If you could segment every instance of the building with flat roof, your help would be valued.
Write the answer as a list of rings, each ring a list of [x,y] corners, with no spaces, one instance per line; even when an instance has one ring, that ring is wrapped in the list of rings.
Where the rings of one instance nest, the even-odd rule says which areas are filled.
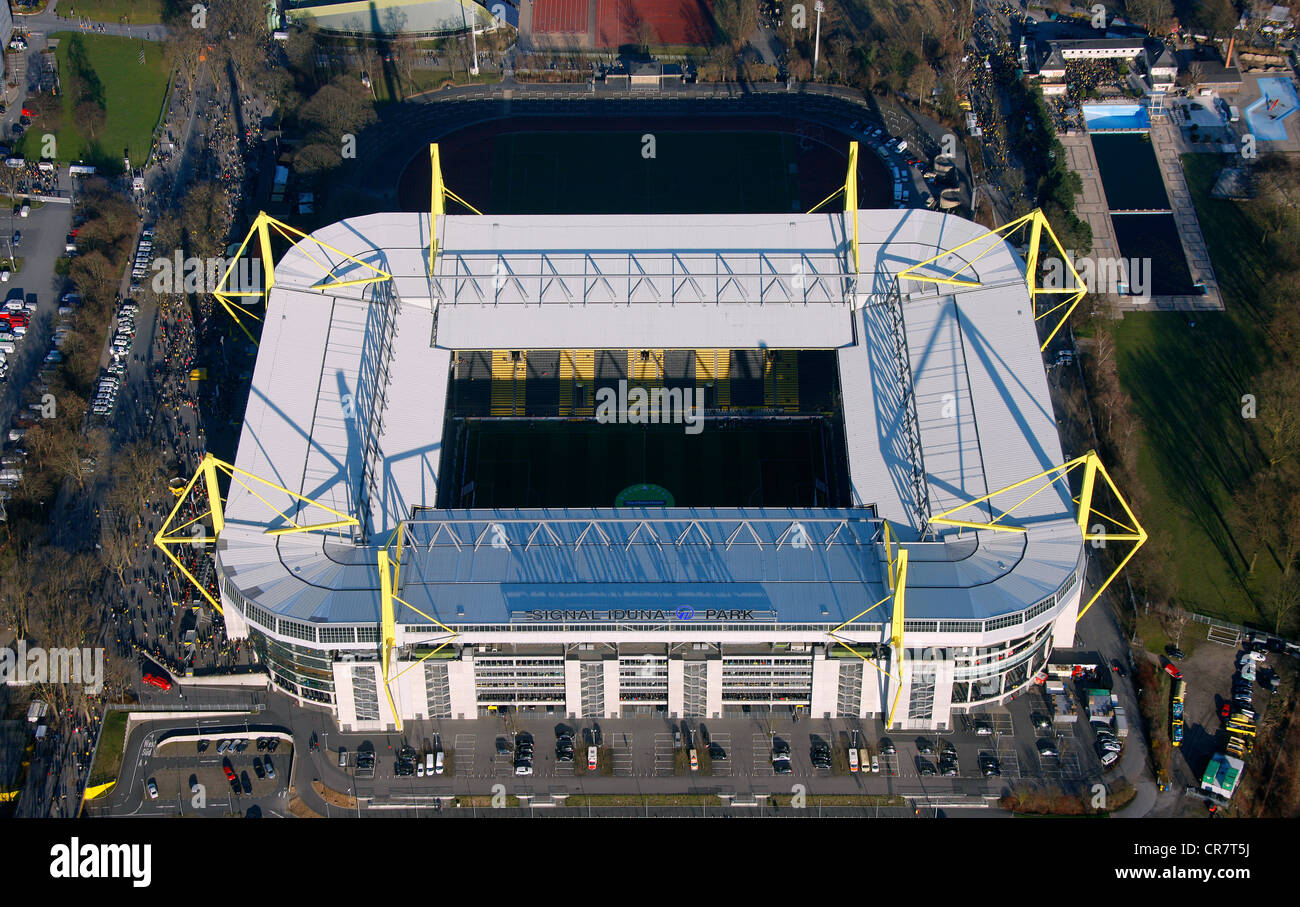
[[[998,490],[1064,464],[1022,258],[1000,236],[922,266],[938,276],[960,270],[978,286],[940,285],[899,273],[987,232],[967,219],[925,210],[862,210],[853,214],[481,216],[438,214],[432,270],[429,214],[387,213],[351,218],[316,231],[277,261],[215,561],[228,634],[250,640],[276,683],[294,697],[329,705],[347,730],[385,730],[406,720],[524,710],[590,718],[650,714],[713,717],[769,709],[821,716],[884,716],[900,728],[950,728],[953,713],[1003,701],[1032,683],[1055,647],[1072,644],[1087,555],[1068,482],[1053,481],[1015,507],[1016,532],[973,528],[1008,515]],[[260,476],[301,497],[278,499],[241,476]],[[355,526],[317,518],[321,506],[355,517]],[[960,526],[933,521],[970,501]],[[287,532],[305,521],[327,529]]]
[[[1144,50],[1144,39],[1140,37],[1117,37],[1109,38],[1074,40],[1061,40],[1052,42],[1052,49],[1059,52],[1064,60],[1126,59],[1131,60],[1139,56]]]
[[[483,5],[472,0],[285,0],[285,14],[288,21],[302,24],[310,20],[324,32],[372,38],[435,36],[466,32],[472,28],[481,29],[496,27],[497,19]],[[518,8],[510,3],[501,3],[497,5],[506,23],[517,26]]]

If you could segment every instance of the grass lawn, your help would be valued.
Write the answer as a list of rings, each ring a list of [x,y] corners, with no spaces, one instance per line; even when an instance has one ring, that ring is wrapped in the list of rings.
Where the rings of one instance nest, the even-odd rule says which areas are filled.
[[[106,164],[115,161],[120,171],[122,150],[128,149],[133,162],[144,163],[151,148],[153,131],[165,100],[169,73],[160,43],[105,35],[83,34],[88,60],[104,85],[106,124],[97,140]],[[90,159],[92,150],[73,125],[73,99],[70,93],[64,93],[64,127],[57,132],[58,161],[65,162]],[[56,52],[61,78],[67,83],[69,76],[68,41],[76,32],[56,32],[51,37],[60,41]],[[37,122],[18,145],[28,158],[38,158],[41,128]],[[139,63],[139,50],[145,49],[145,65]],[[30,153],[26,153],[29,138],[31,142]]]
[[[458,68],[454,71],[422,68],[413,68],[408,79],[402,80],[400,85],[395,85],[382,75],[378,78],[372,73],[373,90],[376,103],[387,103],[412,97],[429,91],[440,90],[446,81],[458,86],[465,86],[471,84],[493,84],[500,81],[500,73],[493,71],[480,71],[479,76],[471,76],[464,68]],[[395,88],[400,97],[394,99],[393,92]]]
[[[1186,155],[1182,161],[1228,310],[1224,313],[1130,313],[1116,326],[1119,376],[1146,428],[1138,454],[1139,470],[1152,502],[1142,515],[1147,530],[1170,541],[1182,606],[1238,623],[1261,619],[1245,586],[1245,547],[1227,527],[1232,495],[1248,479],[1254,467],[1248,425],[1241,415],[1241,397],[1252,390],[1252,379],[1265,365],[1256,297],[1267,267],[1262,236],[1235,203],[1208,196],[1220,163],[1217,155]]]
[[[94,761],[89,773],[86,786],[92,787],[116,780],[121,768],[125,738],[125,728],[128,713],[124,710],[110,710],[107,715],[100,732],[100,737]]]
[[[162,0],[67,0],[66,4],[60,4],[55,13],[58,17],[67,19],[84,18],[97,22],[136,24],[158,24],[161,20]]]

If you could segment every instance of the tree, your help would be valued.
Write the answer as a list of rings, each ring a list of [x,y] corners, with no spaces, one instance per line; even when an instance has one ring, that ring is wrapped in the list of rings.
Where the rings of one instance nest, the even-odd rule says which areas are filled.
[[[63,127],[63,108],[60,98],[50,93],[42,92],[28,96],[24,104],[33,111],[33,121],[45,132],[56,133]]]
[[[1297,447],[1300,443],[1300,372],[1295,363],[1283,362],[1260,375],[1260,391],[1257,397],[1257,413],[1254,421],[1256,438],[1264,455],[1267,468],[1273,469],[1294,458]]]
[[[643,53],[649,55],[651,43],[656,39],[656,33],[652,25],[647,21],[640,18],[637,22],[634,33],[637,44],[641,47]]]
[[[224,243],[227,231],[229,202],[226,192],[220,185],[205,181],[193,184],[181,200],[181,223],[185,238],[185,247],[191,255],[206,259],[224,252]]]
[[[1128,18],[1144,25],[1151,34],[1156,35],[1167,34],[1173,17],[1173,6],[1171,0],[1126,0],[1125,8]]]
[[[756,0],[715,0],[712,13],[717,33],[720,39],[729,44],[734,50],[738,50],[745,45],[758,24],[758,12]]]
[[[1235,28],[1238,23],[1239,18],[1236,8],[1231,0],[1202,0],[1197,17],[1208,32],[1214,37],[1227,37]]]
[[[343,134],[356,134],[377,121],[369,91],[355,78],[350,76],[339,76],[320,89],[300,110],[299,117],[311,140],[340,147]]]
[[[341,153],[337,144],[326,144],[319,142],[313,142],[303,146],[294,154],[293,163],[295,172],[305,176],[309,176],[336,168],[342,161]]]
[[[1264,585],[1262,606],[1279,634],[1300,601],[1300,573],[1297,562],[1300,557],[1300,473],[1294,461],[1258,471],[1246,487],[1234,495],[1232,516],[1240,533],[1260,549],[1250,557],[1250,570],[1254,574],[1258,554],[1264,554],[1275,570],[1264,572],[1258,581]]]
[[[128,587],[124,573],[133,566],[140,543],[137,538],[115,526],[110,524],[100,533],[100,555],[105,565],[118,579],[123,591]]]
[[[114,299],[121,267],[115,266],[100,250],[93,250],[84,255],[79,255],[73,259],[70,269],[70,278],[86,299],[100,302]]]

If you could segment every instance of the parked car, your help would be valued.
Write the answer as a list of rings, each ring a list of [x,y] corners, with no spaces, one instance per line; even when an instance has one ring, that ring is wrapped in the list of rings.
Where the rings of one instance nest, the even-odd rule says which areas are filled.
[[[1059,748],[1055,740],[1050,738],[1039,738],[1037,741],[1037,749],[1040,756],[1054,757],[1059,756]]]
[[[1170,644],[1165,647],[1166,654],[1171,658],[1180,660],[1185,658],[1185,652],[1173,644]]]
[[[1184,678],[1180,670],[1170,662],[1166,661],[1163,667],[1164,671],[1174,679],[1179,680]]]

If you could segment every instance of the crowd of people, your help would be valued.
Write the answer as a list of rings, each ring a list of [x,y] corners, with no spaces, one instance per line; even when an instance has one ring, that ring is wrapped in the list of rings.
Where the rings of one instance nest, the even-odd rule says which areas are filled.
[[[24,161],[15,177],[14,187],[16,195],[23,196],[39,195],[50,196],[58,196],[59,190],[58,169],[41,170],[37,161]]]

